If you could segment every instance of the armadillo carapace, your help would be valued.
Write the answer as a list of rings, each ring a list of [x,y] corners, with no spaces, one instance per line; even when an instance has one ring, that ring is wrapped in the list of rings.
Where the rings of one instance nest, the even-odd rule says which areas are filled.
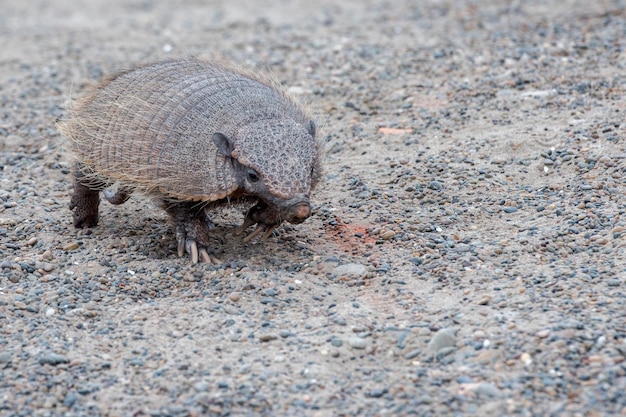
[[[214,260],[208,247],[209,231],[213,226],[206,212],[223,205],[238,202],[253,204],[239,231],[256,224],[256,229],[245,239],[249,240],[262,233],[265,240],[281,222],[300,223],[311,215],[310,194],[321,177],[321,144],[316,138],[315,124],[275,81],[229,66],[193,59],[160,62],[120,73],[105,80],[88,96],[75,102],[68,117],[59,123],[60,132],[70,140],[77,159],[74,169],[74,192],[70,203],[75,227],[91,227],[97,224],[100,191],[113,205],[125,202],[134,190],[144,191],[158,199],[174,224],[180,257],[187,251],[193,263]],[[119,184],[116,193],[105,189],[115,183]]]

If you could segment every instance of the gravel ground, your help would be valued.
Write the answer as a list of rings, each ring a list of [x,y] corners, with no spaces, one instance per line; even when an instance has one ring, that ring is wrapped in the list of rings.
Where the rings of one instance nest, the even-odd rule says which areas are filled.
[[[586,416],[626,415],[626,128],[625,124],[626,2],[619,0],[444,1],[300,1],[265,3],[250,1],[208,2],[109,1],[3,1],[0,17],[0,406],[0,416],[366,416],[435,415]],[[299,226],[284,225],[268,242],[244,244],[231,230],[243,219],[242,208],[216,213],[224,244],[215,243],[216,254],[225,264],[192,266],[175,255],[175,240],[164,213],[145,197],[136,196],[123,206],[102,205],[100,227],[78,232],[71,226],[69,160],[53,122],[64,114],[66,103],[104,75],[136,63],[189,55],[223,57],[253,69],[271,68],[277,79],[311,108],[327,141],[325,184],[314,197],[315,216]]]

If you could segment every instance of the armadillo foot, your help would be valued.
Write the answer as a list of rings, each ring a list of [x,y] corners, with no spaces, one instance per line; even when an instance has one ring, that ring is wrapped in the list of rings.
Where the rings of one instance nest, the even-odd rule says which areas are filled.
[[[206,263],[221,264],[220,260],[211,254],[208,248],[210,233],[214,226],[210,221],[203,208],[198,208],[197,205],[181,203],[165,203],[165,209],[173,220],[176,232],[177,246],[177,252],[180,257],[184,256],[186,251],[193,265],[199,262]]]
[[[200,219],[193,219],[184,223],[179,223],[176,228],[177,244],[177,252],[180,257],[184,256],[186,251],[193,265],[199,263],[197,262],[218,264],[222,262],[215,257],[209,254],[208,244],[210,229],[214,226],[209,222],[201,222]]]
[[[236,229],[235,233],[238,237],[245,232],[249,227],[256,224],[256,228],[248,235],[243,238],[243,241],[247,243],[263,233],[259,241],[265,241],[274,231],[281,223],[276,221],[271,214],[268,218],[267,214],[270,213],[265,204],[261,202],[259,202],[249,210],[241,226]]]
[[[69,209],[73,212],[73,223],[76,228],[93,227],[97,225],[98,221],[98,211],[100,198],[99,197],[99,191],[91,189],[75,181],[74,188],[74,192],[71,198]]]
[[[178,240],[178,256],[183,257],[186,251],[189,255],[190,259],[193,264],[197,264],[198,262],[218,265],[223,262],[211,254],[209,254],[207,248],[201,245],[198,245],[198,241],[191,239],[182,239],[182,238]]]
[[[100,199],[99,194],[107,185],[101,180],[89,176],[90,170],[84,163],[77,162],[73,168],[73,193],[70,203],[69,208],[73,213],[73,223],[75,227],[79,228],[96,226],[98,222],[98,212]]]

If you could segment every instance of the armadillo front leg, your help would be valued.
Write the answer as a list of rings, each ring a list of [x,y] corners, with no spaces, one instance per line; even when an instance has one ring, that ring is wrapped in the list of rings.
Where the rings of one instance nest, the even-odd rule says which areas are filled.
[[[267,239],[280,224],[282,221],[277,218],[275,211],[269,209],[265,202],[259,201],[256,205],[249,209],[242,225],[237,229],[236,234],[240,235],[249,227],[256,224],[257,226],[253,232],[252,232],[242,240],[247,243],[259,235],[261,235],[260,241],[263,241]]]
[[[163,206],[165,210],[169,215],[175,228],[178,248],[178,255],[182,257],[186,251],[194,265],[199,262],[210,263],[221,263],[218,259],[213,256],[209,255],[208,246],[210,234],[210,230],[214,227],[207,215],[203,206],[196,203],[190,203],[163,201]]]
[[[85,173],[88,169],[81,163],[76,163],[73,170],[74,178],[73,184],[74,192],[71,198],[69,209],[73,211],[73,225],[78,228],[96,226],[98,222],[98,211],[100,199],[99,196],[100,191],[105,187],[105,184],[93,180],[86,177]]]

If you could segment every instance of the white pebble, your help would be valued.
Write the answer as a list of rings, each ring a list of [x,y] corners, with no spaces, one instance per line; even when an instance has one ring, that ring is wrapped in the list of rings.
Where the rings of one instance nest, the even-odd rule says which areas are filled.
[[[536,336],[539,338],[543,339],[549,336],[551,332],[550,331],[549,329],[545,329],[536,333]]]
[[[606,336],[602,335],[603,336],[599,336],[596,341],[596,348],[600,349],[605,345],[606,341]]]

